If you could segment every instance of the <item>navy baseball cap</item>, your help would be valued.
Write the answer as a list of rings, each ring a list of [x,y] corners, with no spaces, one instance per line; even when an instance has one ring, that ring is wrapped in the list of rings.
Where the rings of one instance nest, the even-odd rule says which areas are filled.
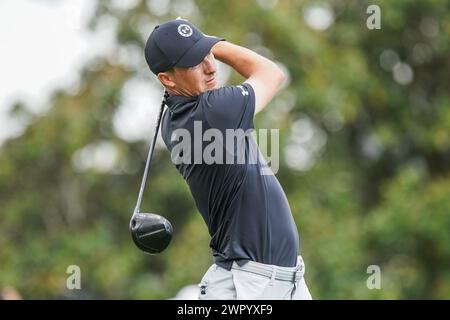
[[[167,71],[176,66],[181,67],[191,67],[199,64],[210,51],[214,44],[224,39],[205,35],[191,23],[183,19],[176,19],[156,26],[147,40],[145,48],[145,58],[152,72],[157,75],[158,73]]]

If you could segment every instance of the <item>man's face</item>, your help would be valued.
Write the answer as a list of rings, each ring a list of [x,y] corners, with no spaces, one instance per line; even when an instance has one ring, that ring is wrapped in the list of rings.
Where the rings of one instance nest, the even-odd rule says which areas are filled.
[[[195,66],[187,68],[175,67],[173,71],[168,73],[170,79],[173,84],[173,87],[171,91],[178,95],[189,96],[197,96],[203,92],[215,89],[218,85],[216,71],[217,73],[216,61],[212,52],[210,52],[203,60],[201,63]]]

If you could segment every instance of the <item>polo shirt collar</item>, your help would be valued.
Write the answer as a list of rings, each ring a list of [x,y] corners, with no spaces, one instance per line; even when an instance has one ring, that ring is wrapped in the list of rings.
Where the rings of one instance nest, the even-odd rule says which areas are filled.
[[[166,99],[166,103],[168,107],[172,112],[176,110],[179,106],[185,105],[187,103],[197,101],[198,97],[191,97],[185,96],[171,95]]]

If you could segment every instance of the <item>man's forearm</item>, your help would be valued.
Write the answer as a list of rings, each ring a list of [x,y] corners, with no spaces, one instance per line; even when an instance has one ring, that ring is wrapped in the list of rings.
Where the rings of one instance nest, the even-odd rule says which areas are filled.
[[[273,98],[280,88],[285,78],[285,76],[281,69],[273,62],[266,58],[246,48],[223,41],[220,41],[213,46],[212,51],[215,57],[219,60],[229,65],[245,78],[247,83],[252,87],[255,94],[255,114],[262,110]]]
[[[216,59],[230,66],[245,78],[248,78],[256,73],[256,72],[273,68],[274,73],[278,72],[279,69],[277,65],[268,59],[246,48],[224,41],[220,41],[211,49]]]

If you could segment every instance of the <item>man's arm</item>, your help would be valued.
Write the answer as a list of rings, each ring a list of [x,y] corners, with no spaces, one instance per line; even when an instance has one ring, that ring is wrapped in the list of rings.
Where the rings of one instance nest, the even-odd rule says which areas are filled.
[[[279,90],[285,78],[284,74],[276,64],[268,59],[248,49],[225,41],[221,41],[213,46],[212,51],[215,57],[220,61],[230,66],[247,79],[245,82],[250,84],[254,90],[255,94],[255,114],[262,110],[272,99]]]

